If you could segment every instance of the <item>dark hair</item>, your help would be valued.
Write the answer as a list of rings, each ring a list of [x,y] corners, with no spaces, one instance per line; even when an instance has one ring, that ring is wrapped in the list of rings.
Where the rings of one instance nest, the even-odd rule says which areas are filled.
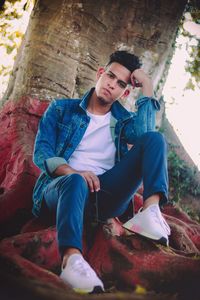
[[[141,67],[142,64],[137,56],[128,52],[124,50],[119,50],[117,51],[116,51],[110,55],[110,58],[106,66],[108,66],[114,62],[116,62],[122,65],[128,69],[131,73],[135,70]]]

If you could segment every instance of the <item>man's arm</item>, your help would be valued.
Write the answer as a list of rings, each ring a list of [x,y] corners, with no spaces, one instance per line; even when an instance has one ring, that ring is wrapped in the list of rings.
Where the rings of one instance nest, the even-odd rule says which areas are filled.
[[[153,86],[150,78],[145,73],[142,69],[137,69],[131,73],[131,80],[133,87],[137,86],[137,87],[141,86],[142,91],[142,95],[135,103],[137,111],[133,114],[133,118],[126,125],[124,130],[126,138],[128,144],[134,144],[138,137],[146,132],[155,130],[156,116],[156,111],[160,110],[160,105],[158,101],[153,97]]]
[[[37,134],[35,140],[33,156],[33,160],[36,166],[41,169],[44,173],[52,177],[58,176],[54,174],[54,173],[57,168],[62,165],[67,165],[67,161],[62,157],[58,156],[56,152],[58,133],[57,129],[57,125],[60,120],[57,111],[57,104],[56,100],[53,100],[45,112],[40,121]],[[59,176],[64,175],[65,173],[58,175]]]
[[[59,163],[61,164],[65,162],[65,160],[56,156],[55,152],[56,144],[56,126],[58,118],[56,110],[56,102],[57,101],[53,100],[48,107],[44,114],[40,120],[37,133],[35,140],[33,156],[33,161],[37,167],[41,169],[41,170],[49,175],[49,173],[52,171],[47,169],[48,161],[52,162],[52,167],[49,169],[53,169],[54,164],[55,166]],[[60,159],[64,161],[59,162]]]
[[[136,70],[132,72],[131,77],[131,82],[134,88],[136,85],[136,81],[140,85],[142,90],[142,94],[147,97],[152,97],[153,95],[153,85],[151,80],[145,72],[141,69],[136,69]]]
[[[81,175],[86,181],[91,191],[91,192],[99,190],[100,184],[98,177],[93,173],[88,171],[84,171],[80,172],[72,168],[68,165],[66,160],[62,157],[56,155],[56,150],[57,132],[56,125],[59,120],[56,109],[56,101],[54,100],[48,107],[40,121],[38,130],[35,141],[33,159],[34,163],[44,172],[48,175],[55,178],[55,177],[60,176],[72,174],[76,173]]]
[[[85,180],[91,192],[97,191],[96,192],[100,190],[100,183],[99,179],[93,172],[89,171],[78,171],[72,168],[67,164],[63,164],[56,168],[56,169],[53,173],[53,175],[54,177],[66,175],[73,174],[78,174],[82,176]]]

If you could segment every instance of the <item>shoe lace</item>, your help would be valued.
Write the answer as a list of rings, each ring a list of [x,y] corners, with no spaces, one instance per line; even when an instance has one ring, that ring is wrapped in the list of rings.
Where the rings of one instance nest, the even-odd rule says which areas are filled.
[[[90,276],[92,271],[89,265],[85,261],[81,259],[78,259],[73,263],[72,268],[75,272],[77,272],[81,275],[87,276],[88,277]]]
[[[160,211],[156,206],[152,206],[151,209],[152,214],[156,223],[159,223],[163,229],[166,233],[168,235],[170,235],[171,231],[169,226],[168,224],[162,215]]]

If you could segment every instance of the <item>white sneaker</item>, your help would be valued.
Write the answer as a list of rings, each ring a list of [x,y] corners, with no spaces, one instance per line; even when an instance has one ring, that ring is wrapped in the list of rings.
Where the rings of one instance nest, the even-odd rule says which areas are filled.
[[[90,266],[84,259],[82,255],[78,254],[73,254],[69,256],[66,266],[62,269],[60,276],[60,277],[63,281],[71,286],[75,292],[82,293],[100,293],[104,292],[104,287],[102,282],[96,274],[95,272]]]
[[[169,234],[170,236],[170,228],[166,221],[162,215],[158,204],[153,204],[143,210],[141,208],[136,215],[128,221],[127,222],[123,224],[123,227],[129,230],[139,234],[146,237],[157,241],[167,246],[169,245],[168,236]]]

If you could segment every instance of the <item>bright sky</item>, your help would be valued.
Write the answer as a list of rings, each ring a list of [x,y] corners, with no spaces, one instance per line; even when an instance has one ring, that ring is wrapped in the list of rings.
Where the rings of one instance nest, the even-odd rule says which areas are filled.
[[[173,126],[178,136],[186,150],[189,154],[199,169],[200,171],[200,132],[199,134],[200,126],[200,90],[196,87],[195,91],[189,90],[184,90],[185,86],[190,78],[189,72],[187,74],[184,67],[186,60],[190,58],[186,49],[187,37],[180,36],[177,40],[177,43],[181,45],[181,47],[177,47],[174,56],[172,60],[170,69],[166,83],[163,92],[164,97],[166,104],[166,114],[168,119]]]

